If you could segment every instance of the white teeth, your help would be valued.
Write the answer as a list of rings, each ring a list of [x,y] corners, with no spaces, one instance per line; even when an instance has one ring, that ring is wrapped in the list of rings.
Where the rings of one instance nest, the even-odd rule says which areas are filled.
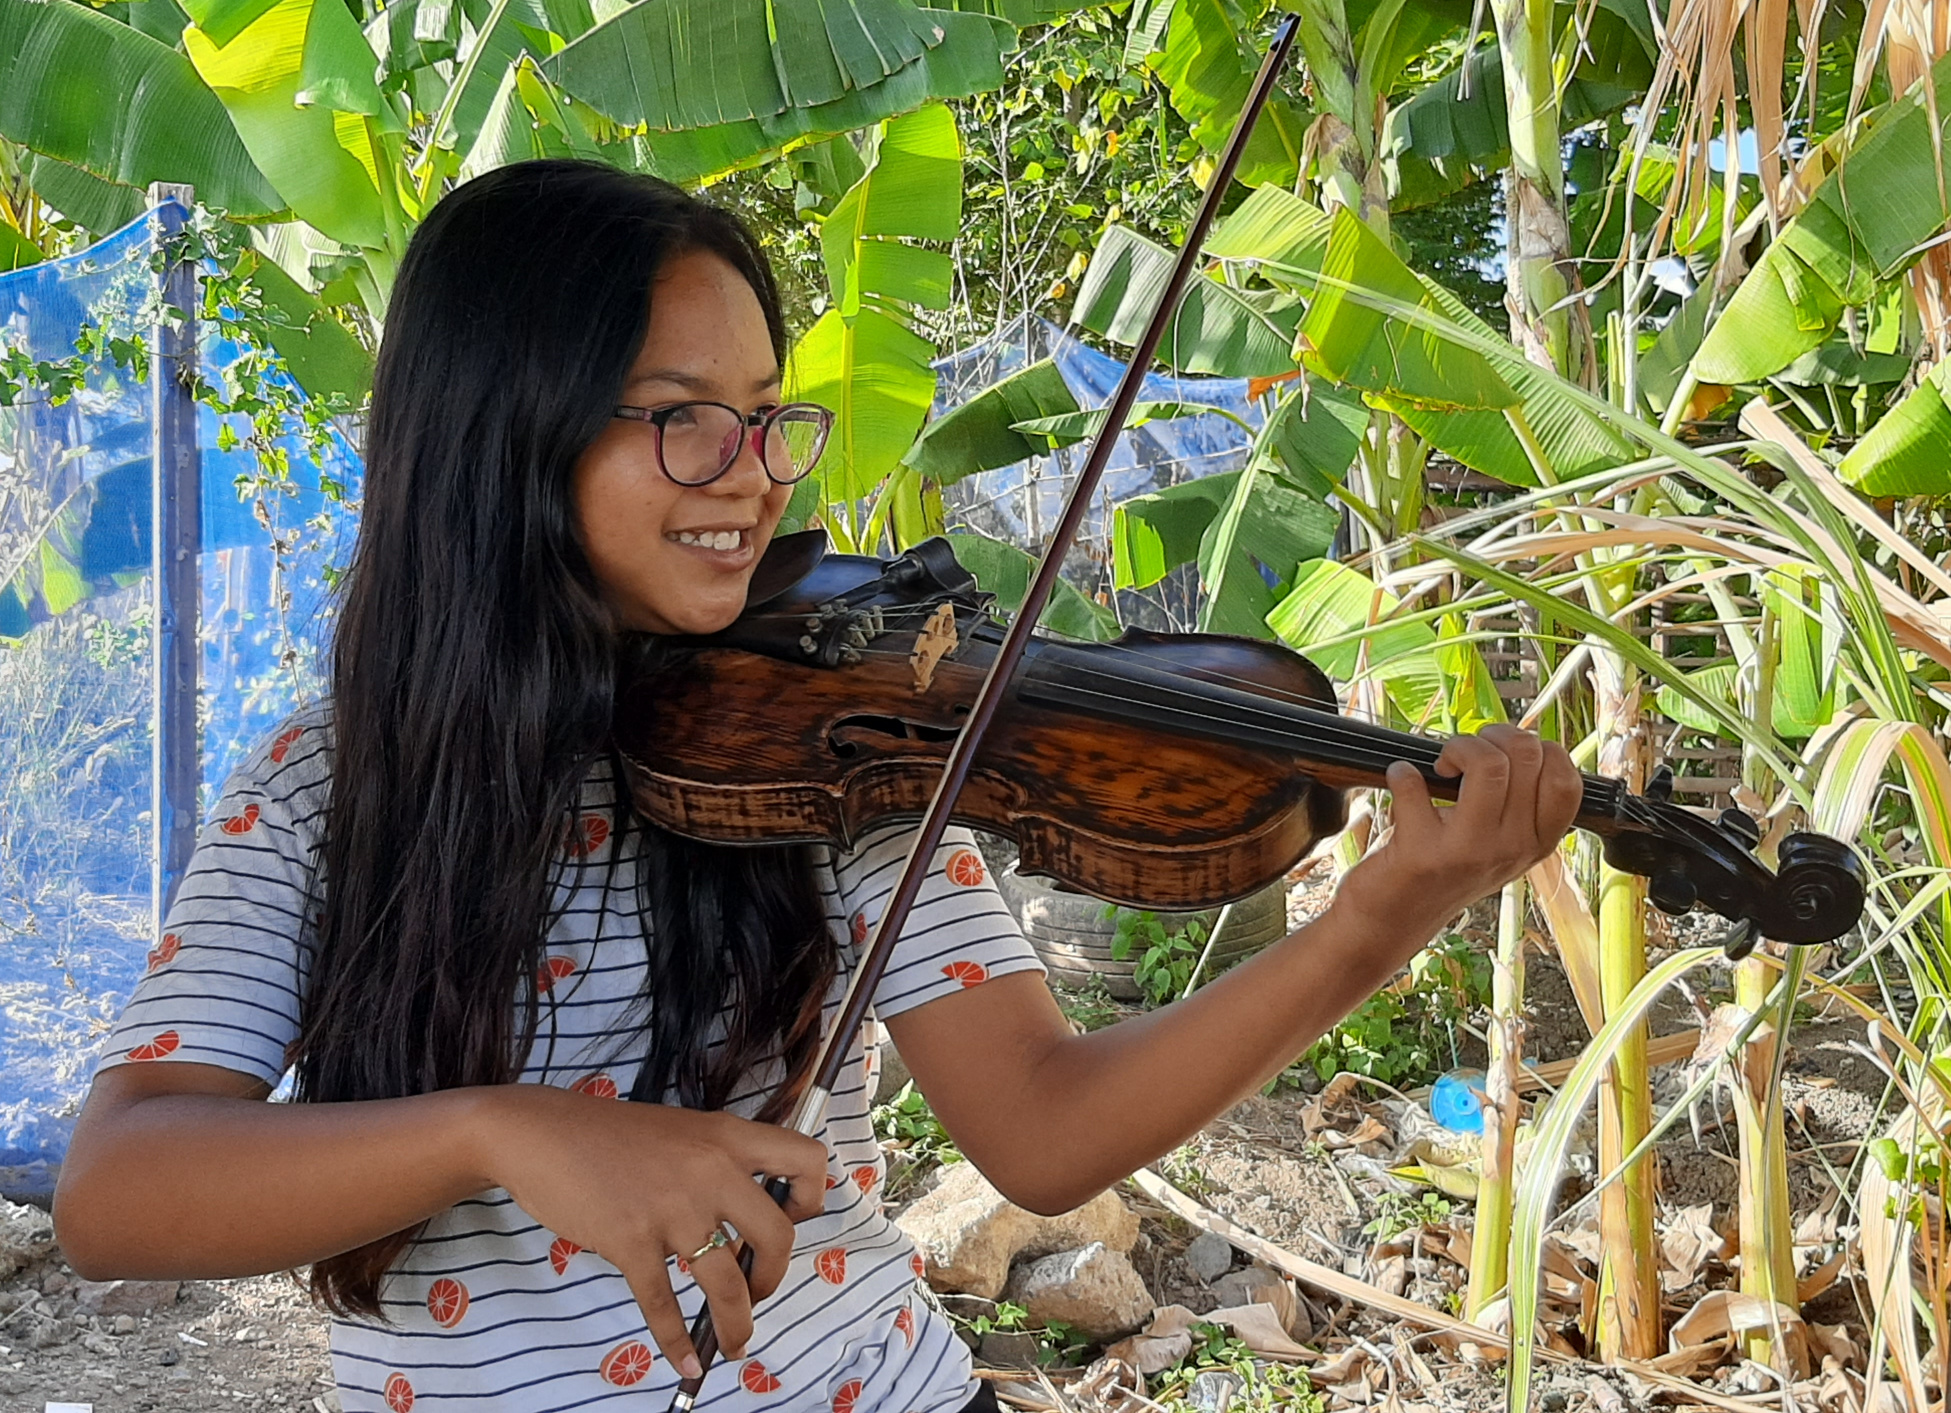
[[[724,530],[699,533],[687,531],[672,532],[665,537],[681,544],[694,544],[718,551],[730,551],[738,549],[742,542],[743,532],[735,530]]]

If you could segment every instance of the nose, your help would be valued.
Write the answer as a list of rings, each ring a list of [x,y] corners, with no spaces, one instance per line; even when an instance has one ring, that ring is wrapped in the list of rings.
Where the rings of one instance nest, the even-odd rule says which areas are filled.
[[[744,427],[738,433],[738,451],[730,467],[718,478],[703,488],[733,497],[763,496],[769,492],[771,483],[763,458],[762,428]]]

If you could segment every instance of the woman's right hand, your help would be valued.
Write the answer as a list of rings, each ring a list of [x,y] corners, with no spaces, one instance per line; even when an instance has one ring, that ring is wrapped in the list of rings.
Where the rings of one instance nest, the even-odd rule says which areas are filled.
[[[719,1343],[729,1357],[742,1357],[753,1328],[752,1305],[774,1291],[786,1274],[794,1240],[793,1223],[823,1212],[828,1155],[824,1145],[810,1137],[722,1113],[604,1099],[543,1085],[517,1084],[489,1090],[483,1169],[522,1209],[548,1229],[615,1264],[630,1286],[654,1340],[682,1375],[696,1378],[699,1364],[670,1281],[667,1259],[683,1257],[708,1302]],[[737,1261],[738,1244],[724,1245],[691,1259],[725,1223],[755,1252],[749,1287]],[[788,1179],[792,1191],[785,1209],[776,1206],[755,1177]]]

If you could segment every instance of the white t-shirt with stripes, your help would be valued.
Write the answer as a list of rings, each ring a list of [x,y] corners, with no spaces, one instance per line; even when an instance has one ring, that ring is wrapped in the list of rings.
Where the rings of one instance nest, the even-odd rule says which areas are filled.
[[[337,1319],[331,1337],[335,1371],[347,1413],[489,1408],[541,1413],[598,1406],[664,1410],[676,1385],[616,1267],[539,1226],[500,1189],[483,1192],[433,1219],[381,1290],[391,1323]],[[311,945],[307,908],[330,782],[330,713],[321,707],[292,717],[230,780],[208,823],[148,968],[106,1044],[100,1064],[197,1061],[279,1083],[296,1027]],[[878,1052],[857,1036],[821,1133],[830,1154],[826,1213],[800,1224],[787,1279],[758,1309],[748,1359],[711,1370],[698,1406],[723,1413],[933,1413],[960,1408],[973,1393],[966,1350],[920,1292],[920,1258],[880,1205],[883,1166],[869,1118]],[[548,944],[542,1026],[522,1078],[607,1095],[629,1094],[643,1049],[637,1007],[647,954],[635,904],[635,831],[611,838],[613,782],[602,768],[586,783],[566,869]],[[1007,972],[1040,970],[967,832],[951,831],[874,999],[877,1016],[889,1017]],[[842,962],[825,1010],[831,1025],[858,943],[878,916],[906,854],[906,831],[887,828],[816,869]],[[760,1073],[730,1108],[749,1117],[777,1077]],[[680,1262],[671,1276],[688,1320],[702,1301]]]

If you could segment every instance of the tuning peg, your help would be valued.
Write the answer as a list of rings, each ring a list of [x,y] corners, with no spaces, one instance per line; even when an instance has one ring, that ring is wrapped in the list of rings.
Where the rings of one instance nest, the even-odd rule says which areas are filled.
[[[1721,811],[1718,817],[1718,826],[1723,833],[1742,842],[1743,846],[1751,850],[1759,844],[1763,833],[1758,821],[1741,809],[1729,808]]]
[[[1662,911],[1671,915],[1685,914],[1693,907],[1698,897],[1697,887],[1682,866],[1672,863],[1667,863],[1658,868],[1648,879],[1647,898]]]
[[[1674,773],[1669,765],[1661,764],[1654,771],[1648,781],[1643,793],[1644,798],[1657,803],[1669,803],[1672,796],[1674,780]]]
[[[1750,920],[1745,919],[1737,923],[1724,944],[1724,954],[1729,961],[1741,961],[1753,951],[1758,939],[1755,924]]]

